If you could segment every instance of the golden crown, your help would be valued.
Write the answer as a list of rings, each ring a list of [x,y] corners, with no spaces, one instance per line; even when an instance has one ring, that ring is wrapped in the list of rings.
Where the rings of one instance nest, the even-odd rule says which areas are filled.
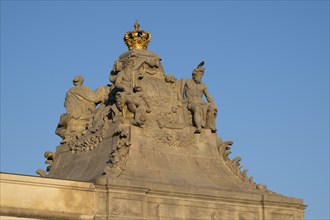
[[[136,21],[134,25],[134,31],[125,32],[127,33],[124,36],[124,41],[127,46],[128,46],[129,50],[136,49],[147,49],[147,47],[151,39],[151,34],[142,30],[139,30],[140,26],[140,24]]]

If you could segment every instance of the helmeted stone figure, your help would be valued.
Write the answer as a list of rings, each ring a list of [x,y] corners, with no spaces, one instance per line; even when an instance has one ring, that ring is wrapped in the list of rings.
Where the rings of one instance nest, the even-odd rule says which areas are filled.
[[[87,87],[83,85],[84,80],[82,76],[76,76],[73,80],[74,87],[69,90],[66,94],[64,105],[66,109],[66,113],[61,115],[60,121],[57,128],[55,133],[62,137],[64,143],[74,135],[86,130],[87,126],[91,124],[93,115],[97,105],[104,97]]]
[[[209,93],[206,85],[202,83],[202,79],[205,70],[203,66],[204,64],[204,60],[198,67],[193,70],[192,77],[194,79],[188,79],[184,81],[184,95],[187,101],[188,109],[192,112],[194,125],[196,126],[196,133],[201,133],[202,128],[209,128],[212,132],[216,131],[215,121],[217,113],[217,109],[213,100]],[[208,102],[203,102],[203,96],[204,94]]]

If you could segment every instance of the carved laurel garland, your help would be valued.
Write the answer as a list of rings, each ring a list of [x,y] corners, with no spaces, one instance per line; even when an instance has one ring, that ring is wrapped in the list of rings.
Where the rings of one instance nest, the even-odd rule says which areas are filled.
[[[129,153],[129,148],[131,144],[130,140],[131,136],[130,126],[124,126],[126,125],[121,124],[115,134],[119,137],[117,145],[109,156],[110,158],[110,165],[106,166],[104,170],[105,175],[109,176],[110,177],[117,177],[121,175],[125,168],[127,161]]]
[[[85,138],[83,136],[74,141],[69,142],[68,145],[69,149],[74,153],[90,151],[97,147],[98,144],[102,142],[104,137],[103,134],[103,130],[102,130],[97,133],[95,133]]]

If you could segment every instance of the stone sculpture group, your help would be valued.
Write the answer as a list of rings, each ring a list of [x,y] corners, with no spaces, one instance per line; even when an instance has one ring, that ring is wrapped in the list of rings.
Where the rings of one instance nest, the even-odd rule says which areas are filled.
[[[208,90],[206,85],[201,82],[205,71],[203,60],[192,72],[192,79],[175,79],[173,74],[165,74],[162,67],[160,58],[155,54],[149,51],[137,48],[143,47],[143,46],[135,42],[135,44],[130,46],[130,50],[122,55],[115,61],[109,77],[110,85],[100,87],[95,91],[83,85],[84,80],[82,76],[76,76],[73,80],[74,87],[67,92],[64,105],[66,109],[66,113],[62,114],[55,133],[63,139],[62,143],[68,143],[73,141],[83,135],[88,131],[95,131],[105,124],[98,121],[102,117],[103,123],[107,120],[117,121],[124,124],[142,127],[147,123],[148,118],[151,120],[156,117],[160,128],[168,126],[173,128],[195,126],[195,133],[201,133],[203,129],[209,129],[213,132],[216,132],[215,122],[217,114],[217,108]],[[163,98],[168,93],[174,95],[164,103],[160,101],[157,97]],[[139,25],[135,24],[135,30],[130,34],[139,33]],[[207,102],[203,101],[203,95],[205,95]],[[147,115],[153,112],[149,118]],[[129,44],[129,40],[125,43]]]
[[[192,78],[178,79],[172,74],[165,73],[160,56],[146,49],[152,35],[139,29],[140,25],[135,23],[134,30],[124,34],[124,40],[129,50],[120,55],[115,61],[109,75],[110,84],[99,87],[95,91],[85,86],[83,76],[76,76],[73,80],[74,86],[67,92],[64,104],[66,112],[62,114],[55,133],[63,138],[55,153],[48,151],[44,154],[47,166],[46,170],[39,169],[37,173],[44,177],[89,182],[93,184],[95,207],[93,213],[95,219],[303,219],[303,201],[285,197],[268,190],[265,185],[255,183],[252,177],[247,176],[248,169],[241,170],[241,157],[229,158],[232,141],[224,141],[216,135],[216,119],[218,112],[216,105],[206,86],[202,81],[205,71],[203,60],[192,71]]]
[[[209,93],[207,87],[202,81],[205,72],[204,61],[200,62],[192,71],[192,79],[178,79],[172,74],[166,74],[163,69],[160,56],[146,49],[151,38],[151,34],[139,29],[140,25],[136,22],[133,31],[127,32],[124,36],[124,41],[129,50],[118,57],[115,61],[109,75],[110,84],[99,87],[95,91],[83,85],[84,81],[83,76],[76,76],[73,80],[73,87],[67,92],[64,104],[67,112],[62,114],[55,133],[62,138],[61,144],[56,151],[56,153],[46,152],[45,156],[49,165],[45,171],[40,169],[36,172],[42,176],[81,180],[94,180],[101,175],[112,178],[120,176],[125,168],[130,150],[132,134],[139,130],[144,140],[150,139],[145,146],[159,145],[173,150],[182,148],[187,153],[192,153],[214,138],[215,142],[211,144],[218,148],[218,152],[226,158],[231,142],[224,142],[214,134],[211,139],[207,140],[208,135],[213,134],[217,131],[216,126],[216,119],[218,110],[213,99]],[[225,160],[232,172],[253,188],[262,186],[256,185],[251,178],[247,178],[246,171],[240,172],[239,157],[232,160]],[[98,156],[103,158],[97,162]],[[135,144],[140,144],[136,139]],[[99,151],[93,151],[96,147]],[[71,168],[72,172],[66,169]]]
[[[45,171],[41,169],[37,171],[41,176],[81,180],[94,180],[103,175],[110,178],[120,176],[125,169],[130,151],[132,133],[140,132],[144,140],[149,140],[146,146],[159,145],[173,150],[184,149],[185,153],[193,154],[202,146],[212,140],[217,140],[209,146],[216,146],[220,154],[231,171],[250,187],[266,190],[265,186],[255,184],[252,178],[247,177],[247,170],[241,172],[240,157],[230,160],[226,157],[229,153],[231,142],[224,142],[214,134],[209,141],[207,136],[216,133],[216,120],[218,109],[206,86],[202,81],[205,72],[204,61],[200,62],[192,71],[192,79],[178,79],[172,74],[166,74],[163,69],[160,56],[146,49],[151,38],[151,34],[139,29],[140,25],[136,22],[133,31],[127,32],[124,36],[124,40],[129,50],[121,55],[115,60],[109,75],[110,84],[98,87],[95,91],[83,85],[85,79],[81,76],[75,76],[73,80],[73,86],[66,94],[64,105],[67,111],[61,115],[55,133],[62,138],[61,144],[55,153],[45,152],[46,161],[49,165]],[[97,162],[98,156],[103,158]],[[67,172],[67,167],[73,170]],[[136,140],[135,145],[141,144]],[[93,150],[98,147],[98,151]],[[212,147],[208,150],[212,151]]]

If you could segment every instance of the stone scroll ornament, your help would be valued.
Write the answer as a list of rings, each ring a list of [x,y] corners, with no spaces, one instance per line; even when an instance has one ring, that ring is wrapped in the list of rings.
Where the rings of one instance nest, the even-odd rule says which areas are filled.
[[[51,169],[51,167],[55,158],[55,153],[53,152],[47,151],[44,153],[44,157],[46,158],[45,164],[47,164],[50,166],[47,166],[46,171],[42,169],[39,169],[35,172],[42,177],[45,177],[47,174]]]
[[[275,192],[268,190],[266,185],[258,184],[255,183],[252,176],[250,177],[247,176],[248,169],[244,169],[242,172],[241,169],[243,167],[240,163],[241,159],[240,157],[236,157],[233,159],[228,158],[231,153],[230,149],[234,142],[230,141],[223,142],[221,138],[217,138],[217,147],[222,160],[223,160],[225,164],[231,172],[237,176],[243,183],[250,187],[258,190],[267,192],[271,194],[275,194]]]

